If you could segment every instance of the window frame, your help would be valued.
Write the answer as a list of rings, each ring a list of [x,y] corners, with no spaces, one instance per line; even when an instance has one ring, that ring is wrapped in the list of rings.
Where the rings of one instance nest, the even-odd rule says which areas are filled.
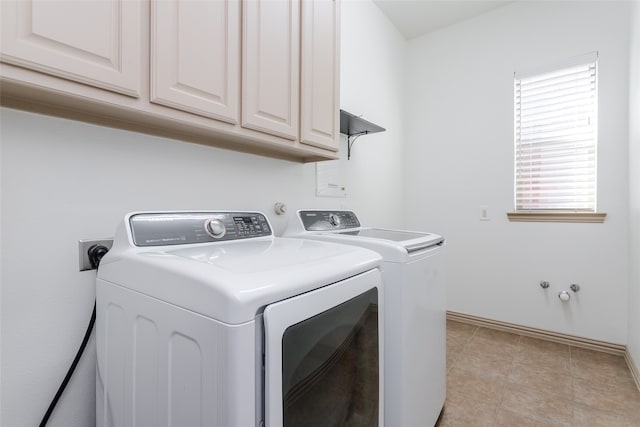
[[[514,156],[513,161],[513,211],[507,213],[509,221],[542,222],[603,222],[606,214],[597,211],[598,115],[598,82],[599,76],[597,52],[592,52],[526,72],[515,72],[513,83]],[[529,160],[535,157],[536,143],[553,143],[552,148],[538,148],[537,152],[544,156],[539,163],[542,166],[553,166],[553,159],[550,155],[561,146],[568,144],[564,138],[573,139],[586,129],[590,134],[584,147],[568,147],[574,150],[569,161],[574,164],[562,170],[571,172],[573,176],[580,176],[579,169],[576,164],[581,156],[592,158],[593,162],[585,177],[589,178],[586,188],[593,200],[586,199],[578,202],[586,207],[569,206],[570,202],[565,200],[565,206],[553,206],[553,188],[541,195],[545,201],[539,202],[540,208],[530,206],[526,208],[522,198],[532,194],[523,193],[518,187],[522,180],[522,171],[528,169],[525,163],[527,159],[521,157],[523,147],[522,130],[522,105],[535,99],[535,95],[529,94],[530,100],[524,99],[522,91],[523,81],[527,84],[540,85],[544,95],[542,103],[543,113],[548,115],[537,119],[546,128],[538,134],[533,133],[533,144],[529,145],[530,154]],[[589,80],[583,84],[595,101],[588,107],[593,112],[585,114],[589,123],[570,117],[573,113],[568,113],[558,116],[548,117],[555,114],[554,108],[561,104],[555,99],[548,101],[545,90],[549,80],[557,87],[552,90],[558,92],[558,98],[553,91],[551,97],[562,99],[563,90],[558,82],[567,82],[566,77],[579,74],[577,68],[588,66],[587,72],[593,68],[593,77],[588,75]],[[554,125],[558,118],[575,120],[577,132],[564,136],[552,136],[558,140],[546,141],[543,132],[555,132]],[[562,172],[548,176],[553,181],[561,185],[571,183],[562,179]],[[539,185],[542,178],[534,172],[531,177],[523,176]],[[577,184],[567,189],[578,196],[581,186]],[[543,207],[546,202],[550,207]],[[581,154],[578,150],[587,152]],[[593,117],[595,123],[590,122]]]

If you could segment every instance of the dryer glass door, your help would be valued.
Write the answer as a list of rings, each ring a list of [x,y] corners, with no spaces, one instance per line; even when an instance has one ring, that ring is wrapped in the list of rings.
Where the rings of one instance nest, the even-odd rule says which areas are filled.
[[[370,427],[379,425],[380,380],[381,376],[379,359],[380,345],[378,311],[378,289],[370,280],[362,281],[356,277],[270,306],[265,310],[266,352],[265,357],[267,426],[362,426]]]

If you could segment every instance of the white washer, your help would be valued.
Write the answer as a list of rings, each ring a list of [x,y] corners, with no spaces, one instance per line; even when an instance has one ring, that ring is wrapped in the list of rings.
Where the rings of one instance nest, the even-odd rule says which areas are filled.
[[[446,287],[444,275],[444,237],[431,233],[362,227],[354,212],[339,210],[302,210],[297,212],[295,220],[290,221],[285,235],[329,242],[344,243],[374,250],[383,256],[384,307],[385,365],[385,427],[418,427],[435,425],[443,408],[446,392]]]
[[[378,315],[378,300],[382,301],[380,254],[365,249],[307,240],[274,237],[268,219],[260,212],[160,212],[127,214],[118,230],[111,251],[101,260],[97,281],[97,426],[202,426],[213,427],[282,426],[309,425],[382,425],[383,364],[382,309]]]

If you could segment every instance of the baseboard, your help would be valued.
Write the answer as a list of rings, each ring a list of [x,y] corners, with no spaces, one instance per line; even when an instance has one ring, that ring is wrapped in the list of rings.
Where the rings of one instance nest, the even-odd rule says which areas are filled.
[[[593,350],[626,357],[626,346],[602,341],[595,340],[534,328],[519,325],[455,312],[447,311],[447,319],[479,326],[503,331],[530,337]]]
[[[640,390],[640,371],[637,364],[635,362],[632,358],[627,348],[624,355],[625,359],[625,360],[630,370],[632,376],[639,390]]]

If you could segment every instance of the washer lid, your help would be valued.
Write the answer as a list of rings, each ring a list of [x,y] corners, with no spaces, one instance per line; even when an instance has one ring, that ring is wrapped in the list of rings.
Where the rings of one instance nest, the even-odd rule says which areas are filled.
[[[426,238],[430,241],[429,236],[440,237],[427,233],[413,232],[372,228],[364,228],[358,230],[339,232],[339,234],[354,235],[354,236],[367,237],[389,240],[398,242],[402,242],[416,239],[420,239],[424,240]]]
[[[382,253],[386,261],[402,261],[392,254],[397,253],[402,257],[425,249],[443,244],[444,240],[442,236],[430,233],[367,227],[363,227],[358,229],[328,233],[322,233],[323,237],[331,234],[344,238],[344,243],[354,244],[372,249]],[[340,239],[334,240],[340,243]]]
[[[362,227],[359,220],[353,211],[343,210],[324,210],[298,210],[296,220],[290,221],[284,236],[300,237],[360,246],[374,250],[381,254],[386,262],[407,262],[414,259],[426,249],[444,244],[444,237],[426,232],[366,227]]]
[[[363,227],[355,229],[335,231],[313,232],[304,232],[296,235],[301,238],[353,245],[373,250],[381,254],[385,262],[408,262],[425,253],[430,248],[435,248],[443,245],[445,239],[441,236],[434,234],[400,230],[384,229]]]

